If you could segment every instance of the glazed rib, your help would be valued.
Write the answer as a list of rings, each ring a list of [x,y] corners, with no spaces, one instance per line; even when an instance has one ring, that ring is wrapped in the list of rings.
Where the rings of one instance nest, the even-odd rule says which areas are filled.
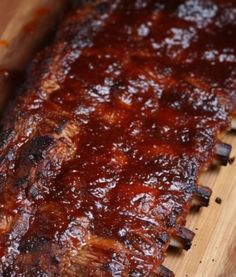
[[[235,32],[236,6],[230,1],[191,1],[117,0],[113,1],[97,1],[73,12],[61,26],[53,44],[37,56],[28,71],[28,79],[15,102],[11,106],[2,121],[0,140],[1,203],[0,222],[0,273],[6,276],[149,276],[156,272],[161,276],[172,273],[160,266],[164,260],[166,249],[175,237],[184,248],[189,248],[194,234],[183,227],[195,194],[199,197],[198,175],[215,160],[226,165],[229,159],[229,148],[222,152],[218,135],[230,127],[230,117],[234,113],[236,96],[234,84],[235,68]]]

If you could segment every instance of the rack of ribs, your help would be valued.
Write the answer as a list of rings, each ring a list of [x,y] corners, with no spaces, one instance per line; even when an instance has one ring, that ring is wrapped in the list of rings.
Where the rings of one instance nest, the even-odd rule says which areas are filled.
[[[236,87],[235,79],[236,73],[236,6],[233,1],[209,0],[163,1],[151,0],[101,0],[85,4],[72,11],[60,26],[53,43],[37,55],[28,70],[27,80],[3,116],[0,137],[0,272],[1,276],[157,276],[173,276],[172,272],[162,265],[168,245],[186,249],[190,248],[194,233],[183,226],[191,206],[208,206],[211,190],[199,184],[199,175],[214,163],[225,165],[231,161],[230,156],[231,146],[220,141],[219,136],[230,128],[231,120],[235,113]]]

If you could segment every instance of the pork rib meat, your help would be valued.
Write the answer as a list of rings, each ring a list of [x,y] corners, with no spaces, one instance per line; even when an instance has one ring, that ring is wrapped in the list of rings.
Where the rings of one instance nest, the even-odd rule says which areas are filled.
[[[149,276],[154,272],[159,272],[171,238],[176,236],[182,229],[198,186],[199,174],[221,155],[215,150],[219,144],[218,135],[229,128],[236,102],[236,39],[236,6],[233,1],[207,0],[163,1],[151,0],[100,0],[87,4],[73,11],[62,23],[52,44],[36,56],[28,70],[27,80],[16,99],[10,106],[2,119],[0,141],[0,276]]]

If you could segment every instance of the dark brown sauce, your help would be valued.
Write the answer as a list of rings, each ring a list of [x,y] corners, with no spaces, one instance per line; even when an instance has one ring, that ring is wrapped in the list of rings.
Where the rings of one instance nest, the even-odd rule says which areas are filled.
[[[191,6],[191,1],[168,1],[138,1],[114,1],[119,4],[109,13],[111,4],[98,6],[91,24],[89,20],[82,24],[76,17],[58,37],[61,44],[66,43],[65,54],[71,53],[70,58],[53,62],[55,67],[63,68],[63,81],[44,82],[44,88],[37,88],[35,94],[26,94],[17,105],[27,104],[23,111],[36,118],[25,129],[33,133],[19,149],[15,163],[13,179],[21,180],[18,185],[6,191],[15,198],[19,191],[34,204],[29,206],[33,214],[26,232],[20,237],[18,249],[21,255],[29,254],[37,260],[41,269],[50,262],[43,260],[42,253],[53,258],[53,268],[68,256],[81,276],[149,276],[150,272],[162,262],[168,236],[173,233],[176,224],[183,224],[202,167],[212,160],[217,132],[227,129],[228,121],[227,117],[235,105],[235,92],[228,89],[233,80],[232,75],[236,63],[235,18],[230,20],[227,16],[230,12],[230,1],[196,1],[195,7]],[[4,209],[13,216],[19,204],[12,204],[14,208]],[[27,264],[16,258],[21,273]],[[41,66],[34,68],[36,72],[44,69],[44,59]],[[167,231],[167,238],[164,242],[161,238]],[[46,68],[50,73],[50,58]],[[33,182],[30,175],[36,171]],[[59,81],[62,76],[54,72]],[[11,139],[10,134],[3,143]],[[33,132],[34,124],[38,127]],[[71,270],[65,267],[65,272]]]
[[[0,42],[0,46],[5,47],[9,47],[9,44],[7,40],[1,39]]]
[[[37,29],[39,23],[39,19],[37,18],[35,18],[33,19],[28,22],[23,26],[22,31],[27,34],[30,34],[34,33]]]
[[[34,10],[33,9],[33,14],[38,17],[40,17],[48,15],[50,13],[50,9],[49,9],[45,7],[40,7],[38,8]]]
[[[30,34],[35,32],[36,31],[37,31],[38,26],[43,17],[47,16],[49,15],[51,11],[48,8],[44,7],[38,7],[38,8],[33,10],[32,13],[32,19],[24,25],[22,29],[24,33]]]

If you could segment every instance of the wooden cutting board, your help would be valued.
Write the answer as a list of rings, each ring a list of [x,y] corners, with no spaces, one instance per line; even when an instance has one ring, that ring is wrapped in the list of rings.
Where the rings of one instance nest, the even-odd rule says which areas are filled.
[[[210,203],[209,208],[202,208],[201,212],[189,214],[186,226],[196,233],[192,247],[188,252],[179,252],[169,251],[164,264],[176,273],[176,277],[236,277],[236,160],[233,165],[208,171],[201,178],[201,183],[212,188],[213,192]],[[236,132],[231,132],[225,135],[224,141],[233,145],[233,149],[232,156],[236,156]],[[220,197],[222,201],[221,205],[215,202],[216,197]]]
[[[193,242],[193,246],[188,252],[168,251],[167,257],[164,264],[174,271],[177,277],[236,277],[236,161],[235,164],[227,167],[209,171],[201,177],[202,184],[211,187],[213,191],[209,208],[203,208],[200,212],[188,215],[187,227],[196,232],[196,236]],[[38,38],[37,29],[40,25],[51,18],[48,16],[47,9],[53,13],[59,9],[65,0],[0,0],[0,67],[7,67],[10,69],[21,67],[30,56],[30,49],[34,43],[38,41],[42,35],[42,33]],[[234,145],[232,156],[236,156],[236,132],[225,135],[225,141]],[[223,200],[220,205],[215,202],[215,197],[219,197]],[[30,24],[34,23],[35,18],[40,21],[35,26]]]
[[[42,38],[53,25],[56,17],[64,5],[68,1],[64,0],[0,0],[0,66],[17,70],[29,59],[30,55]]]

